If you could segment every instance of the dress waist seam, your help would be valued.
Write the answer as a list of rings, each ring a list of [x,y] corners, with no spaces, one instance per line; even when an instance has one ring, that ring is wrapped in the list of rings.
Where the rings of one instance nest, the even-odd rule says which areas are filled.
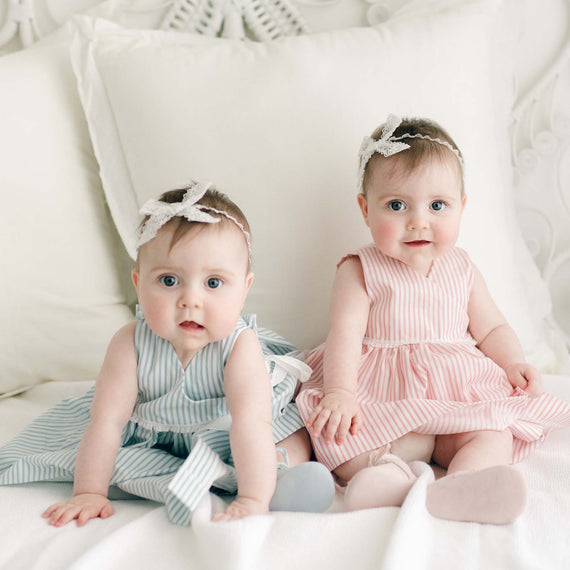
[[[459,344],[469,346],[475,346],[476,342],[474,338],[446,339],[448,338],[428,339],[416,339],[394,340],[395,341],[387,340],[375,339],[368,337],[364,337],[363,342],[364,345],[368,345],[377,348],[396,348],[404,346],[413,345],[438,344],[450,344],[455,345]]]
[[[220,429],[217,424],[221,423],[220,418],[198,422],[189,425],[157,422],[143,418],[135,412],[130,419],[130,424],[139,426],[144,429],[157,433],[164,432],[170,432],[180,434],[192,435],[204,429]],[[229,428],[220,426],[223,431],[227,431]]]

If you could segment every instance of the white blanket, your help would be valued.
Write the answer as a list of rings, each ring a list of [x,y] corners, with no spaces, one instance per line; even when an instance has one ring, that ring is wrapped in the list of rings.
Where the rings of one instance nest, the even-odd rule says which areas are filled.
[[[72,524],[60,529],[50,527],[40,515],[45,506],[70,496],[71,483],[42,483],[0,488],[0,568],[38,570],[162,569],[310,570],[421,569],[568,569],[570,565],[570,429],[552,433],[548,441],[519,465],[529,484],[529,504],[524,514],[512,525],[500,526],[457,523],[433,519],[425,509],[425,488],[435,475],[428,466],[420,467],[421,474],[402,508],[387,508],[343,513],[342,496],[338,496],[330,512],[324,514],[276,513],[263,517],[253,517],[230,523],[210,523],[210,512],[224,507],[220,497],[209,495],[198,508],[191,528],[178,527],[170,523],[162,505],[143,500],[114,501],[115,514],[107,520],[93,520],[81,529]],[[39,386],[21,396],[0,401],[0,444],[7,441],[34,417],[65,395],[83,393],[84,384],[51,383]],[[548,376],[543,380],[548,391],[570,402],[570,377]]]

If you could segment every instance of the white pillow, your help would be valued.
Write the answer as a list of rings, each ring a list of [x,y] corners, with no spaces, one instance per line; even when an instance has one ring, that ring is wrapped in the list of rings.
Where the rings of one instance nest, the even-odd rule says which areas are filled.
[[[60,43],[17,53],[0,59],[0,107],[2,114],[0,125],[0,199],[2,215],[0,230],[2,280],[0,287],[0,393],[47,380],[92,380],[96,377],[107,344],[113,332],[133,316],[124,302],[124,295],[112,251],[121,251],[120,241],[106,208],[86,125],[77,93],[76,81],[69,61],[69,47]]]
[[[527,298],[523,281],[539,279],[537,270],[524,246],[515,218],[510,176],[506,113],[510,102],[506,82],[494,82],[494,61],[503,60],[492,37],[498,3],[494,1],[440,2],[438,8],[408,12],[379,27],[343,30],[264,43],[232,41],[161,31],[130,31],[100,20],[78,18],[72,58],[108,202],[126,249],[133,255],[138,206],[150,197],[194,179],[213,181],[245,210],[253,229],[256,281],[246,308],[257,313],[261,324],[273,328],[303,348],[314,346],[326,337],[329,295],[337,261],[346,252],[371,240],[355,200],[356,158],[360,142],[391,112],[405,116],[418,115],[434,118],[450,131],[465,155],[468,202],[460,241],[480,267],[499,306],[519,334],[527,355],[545,371],[557,367],[543,329],[550,302],[543,288],[541,298]]]

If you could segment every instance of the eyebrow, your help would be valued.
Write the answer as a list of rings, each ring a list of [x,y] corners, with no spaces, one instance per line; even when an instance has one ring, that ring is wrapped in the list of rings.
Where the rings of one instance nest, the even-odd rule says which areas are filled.
[[[185,271],[184,268],[175,266],[158,266],[150,269],[150,273],[182,273]],[[218,275],[223,275],[233,277],[237,274],[236,273],[227,269],[213,267],[211,268],[206,268],[205,273],[209,274]]]
[[[408,200],[411,198],[416,198],[415,193],[408,193],[403,192],[399,193],[380,193],[377,197],[377,201],[396,200],[400,199],[403,200]],[[449,201],[461,200],[462,196],[460,193],[459,197],[443,192],[438,192],[433,193],[430,198],[431,200],[436,199],[442,199],[444,198]]]
[[[207,273],[217,275],[224,275],[232,277],[233,277],[237,274],[235,272],[225,269],[223,269],[211,268],[207,270]]]

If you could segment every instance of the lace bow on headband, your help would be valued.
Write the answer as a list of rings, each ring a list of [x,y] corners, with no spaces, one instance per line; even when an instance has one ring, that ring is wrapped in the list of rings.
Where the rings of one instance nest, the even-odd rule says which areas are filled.
[[[141,216],[149,216],[140,231],[136,246],[137,251],[143,245],[155,237],[160,229],[174,217],[183,217],[192,222],[209,223],[220,223],[220,218],[209,214],[209,212],[221,215],[233,222],[243,233],[247,243],[249,254],[251,258],[251,244],[249,234],[238,220],[226,212],[210,207],[196,204],[212,186],[212,182],[194,182],[189,187],[181,202],[169,203],[155,199],[147,200],[140,209]]]
[[[360,194],[363,190],[363,184],[364,172],[367,164],[371,157],[376,153],[388,157],[410,148],[410,145],[401,141],[400,139],[410,138],[419,138],[435,142],[444,146],[454,153],[462,167],[463,162],[458,150],[447,141],[420,134],[412,134],[404,133],[397,137],[392,137],[395,131],[402,121],[400,117],[390,114],[386,121],[380,137],[378,140],[372,138],[368,136],[364,137],[359,151],[360,163],[358,178],[358,191]]]

